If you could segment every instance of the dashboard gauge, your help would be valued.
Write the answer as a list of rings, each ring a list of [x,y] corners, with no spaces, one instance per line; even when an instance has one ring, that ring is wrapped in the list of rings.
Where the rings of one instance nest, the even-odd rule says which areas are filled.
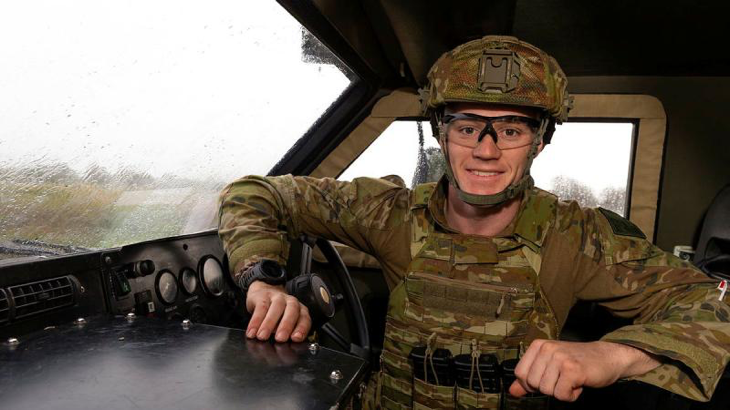
[[[203,288],[208,295],[216,297],[221,295],[224,291],[224,271],[219,261],[211,256],[204,258],[199,269],[201,281],[203,286]]]
[[[155,286],[158,297],[163,303],[169,305],[174,303],[177,297],[178,289],[177,281],[174,275],[170,271],[164,270],[157,275]]]
[[[183,291],[189,295],[192,295],[197,289],[198,284],[198,280],[195,271],[189,268],[184,268],[181,273],[180,278],[181,283]]]

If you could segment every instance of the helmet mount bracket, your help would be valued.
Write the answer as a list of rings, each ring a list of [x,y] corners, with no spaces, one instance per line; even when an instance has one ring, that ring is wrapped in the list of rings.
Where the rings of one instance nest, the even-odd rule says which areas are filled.
[[[513,51],[507,50],[489,49],[483,51],[482,55],[479,60],[478,75],[477,82],[479,90],[483,92],[500,93],[505,93],[515,89],[518,85],[520,74],[520,64],[516,55]]]

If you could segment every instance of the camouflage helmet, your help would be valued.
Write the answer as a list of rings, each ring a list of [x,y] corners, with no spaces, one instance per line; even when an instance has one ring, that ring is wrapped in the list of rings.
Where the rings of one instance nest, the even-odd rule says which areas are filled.
[[[566,120],[573,101],[567,91],[567,78],[555,60],[540,49],[510,36],[486,36],[480,39],[471,41],[443,54],[433,65],[428,74],[428,85],[420,91],[424,114],[430,115],[435,137],[439,139],[446,161],[446,174],[449,181],[456,190],[460,199],[472,205],[486,207],[499,205],[515,197],[533,186],[530,168],[542,142],[549,143],[556,124]],[[524,174],[520,180],[512,183],[501,192],[491,195],[480,195],[466,192],[461,189],[451,167],[442,119],[443,109],[447,104],[460,102],[493,104],[537,108],[541,113],[541,124],[534,137],[528,153]]]
[[[533,107],[543,110],[551,117],[560,122],[566,120],[573,101],[567,91],[567,78],[554,58],[532,45],[510,36],[486,36],[480,39],[471,41],[443,54],[432,67],[428,74],[428,85],[423,96],[423,102],[427,109],[434,109],[450,103],[461,102],[486,103]]]

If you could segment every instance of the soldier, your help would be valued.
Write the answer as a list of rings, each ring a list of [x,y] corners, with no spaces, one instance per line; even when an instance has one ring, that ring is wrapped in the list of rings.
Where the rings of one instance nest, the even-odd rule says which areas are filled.
[[[461,45],[440,57],[428,74],[429,85],[422,93],[423,102],[446,160],[446,176],[437,183],[421,185],[411,191],[381,179],[359,178],[351,182],[303,177],[245,177],[229,185],[222,194],[220,232],[236,281],[248,283],[249,267],[264,258],[286,263],[288,240],[303,232],[337,241],[374,255],[380,262],[391,292],[380,371],[371,378],[365,406],[440,408],[498,407],[501,395],[442,383],[427,376],[437,351],[452,357],[466,353],[475,367],[489,353],[502,363],[518,358],[514,383],[503,388],[517,398],[536,392],[574,402],[584,387],[603,387],[626,377],[652,384],[696,400],[709,400],[729,358],[730,332],[728,307],[720,301],[716,283],[688,264],[654,247],[633,223],[606,209],[585,209],[532,186],[530,164],[549,141],[556,123],[566,120],[571,104],[565,75],[553,58],[531,45],[511,37],[489,36]],[[254,280],[248,289],[246,304],[252,315],[246,336],[266,341],[273,333],[277,341],[303,341],[311,324],[307,310],[280,287]],[[597,301],[620,317],[634,318],[634,324],[609,333],[599,341],[584,343],[557,341],[569,310],[577,300]],[[424,372],[414,378],[413,351],[423,352]]]

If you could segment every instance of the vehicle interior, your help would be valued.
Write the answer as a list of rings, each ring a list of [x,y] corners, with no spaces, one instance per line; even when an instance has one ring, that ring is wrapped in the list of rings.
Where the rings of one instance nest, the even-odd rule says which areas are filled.
[[[604,206],[632,220],[657,247],[708,268],[718,279],[729,274],[730,125],[722,121],[730,92],[730,54],[726,53],[728,3],[717,1],[570,2],[566,1],[280,0],[263,2],[201,4],[160,2],[146,10],[82,2],[77,11],[62,11],[59,6],[35,1],[30,9],[0,9],[0,22],[17,40],[0,47],[0,58],[16,70],[1,71],[0,130],[0,239],[0,401],[30,408],[196,408],[219,407],[332,408],[358,394],[382,347],[389,286],[376,258],[340,244],[306,237],[292,239],[287,271],[291,277],[312,272],[322,275],[339,307],[334,319],[316,333],[317,346],[250,342],[242,335],[249,318],[242,293],[233,280],[217,230],[217,199],[225,184],[247,174],[296,175],[350,179],[360,176],[381,177],[406,187],[438,179],[444,169],[427,118],[423,117],[418,89],[424,86],[429,68],[441,54],[462,43],[490,34],[511,35],[540,47],[556,59],[567,75],[575,106],[533,168],[537,185],[586,206]],[[625,381],[604,389],[588,389],[575,404],[554,403],[556,408],[724,409],[730,407],[730,373],[725,373],[710,403],[698,403],[638,382]],[[561,336],[567,340],[591,341],[628,322],[613,317],[595,304],[577,303]],[[104,369],[92,379],[82,373],[59,380],[56,375],[83,368]],[[65,40],[80,47],[67,53],[59,48]],[[74,64],[67,75],[59,64],[66,58]],[[67,12],[72,29],[55,22]],[[150,60],[159,66],[136,68]],[[105,69],[109,77],[95,84]],[[173,110],[167,117],[157,109]]]

